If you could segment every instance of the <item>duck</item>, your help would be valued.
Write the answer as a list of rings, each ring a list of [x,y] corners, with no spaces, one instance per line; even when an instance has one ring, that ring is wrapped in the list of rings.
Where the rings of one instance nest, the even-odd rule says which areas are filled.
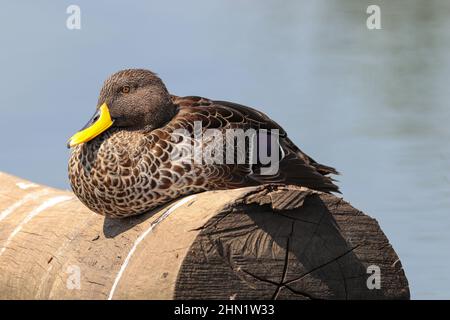
[[[266,184],[287,184],[300,186],[324,193],[341,193],[332,176],[339,174],[334,168],[317,162],[298,148],[288,137],[284,129],[265,114],[253,108],[231,102],[214,100],[198,96],[178,96],[170,94],[160,77],[154,72],[144,69],[125,69],[117,72],[108,77],[101,88],[95,112],[86,125],[69,139],[67,145],[71,149],[68,165],[68,174],[71,188],[80,201],[92,211],[110,218],[124,218],[149,212],[178,198],[205,191],[241,188]],[[236,132],[246,134],[239,147]],[[275,159],[271,164],[267,159]]]

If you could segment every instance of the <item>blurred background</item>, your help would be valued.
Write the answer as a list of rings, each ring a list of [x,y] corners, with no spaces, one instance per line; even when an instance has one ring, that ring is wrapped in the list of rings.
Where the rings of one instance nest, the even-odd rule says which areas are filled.
[[[336,167],[342,174],[339,179],[344,198],[358,208],[377,219],[401,259],[410,284],[412,299],[450,299],[450,274],[446,271],[450,263],[450,109],[449,105],[450,47],[450,0],[418,0],[372,1],[352,0],[278,1],[274,0],[210,1],[86,1],[68,1],[40,1],[2,2],[0,17],[1,48],[0,53],[0,170],[40,183],[59,188],[68,189],[66,140],[83,126],[93,113],[103,81],[110,74],[121,69],[133,67],[148,68],[158,73],[172,93],[179,95],[198,95],[245,104],[262,110],[283,126],[297,145],[319,162]],[[371,3],[381,6],[381,30],[368,30],[366,9]],[[66,29],[67,7],[76,3],[81,9],[81,30]]]

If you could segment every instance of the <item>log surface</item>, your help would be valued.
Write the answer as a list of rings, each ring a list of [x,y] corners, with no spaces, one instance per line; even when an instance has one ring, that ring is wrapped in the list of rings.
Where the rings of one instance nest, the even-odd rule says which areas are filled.
[[[293,186],[271,185],[239,189],[207,192],[184,198],[141,216],[120,220],[107,219],[90,211],[80,203],[72,193],[41,186],[0,172],[0,299],[406,299],[410,298],[408,283],[398,257],[376,221],[353,207],[339,197]],[[380,288],[369,289],[368,284],[370,266],[380,268]]]

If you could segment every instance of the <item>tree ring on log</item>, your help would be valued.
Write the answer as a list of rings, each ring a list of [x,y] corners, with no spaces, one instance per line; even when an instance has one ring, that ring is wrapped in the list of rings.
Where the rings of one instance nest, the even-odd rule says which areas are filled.
[[[293,186],[269,185],[261,187],[245,196],[233,205],[224,209],[206,223],[192,245],[181,267],[175,290],[175,299],[203,298],[234,299],[410,299],[407,281],[397,256],[376,221],[352,207],[345,201],[335,196]],[[380,267],[381,289],[369,288],[367,282],[369,278],[368,267],[374,265]]]

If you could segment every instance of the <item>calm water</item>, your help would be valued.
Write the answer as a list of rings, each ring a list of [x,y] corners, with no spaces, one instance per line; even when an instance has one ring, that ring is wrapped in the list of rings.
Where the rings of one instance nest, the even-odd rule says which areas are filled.
[[[343,173],[339,180],[345,199],[378,220],[400,257],[409,280],[413,299],[450,298],[450,277],[447,269],[450,264],[450,109],[449,105],[450,47],[450,1],[381,1],[382,30],[369,31],[365,26],[367,1],[356,0],[350,1],[206,1],[141,1],[49,1],[14,3],[3,3],[0,18],[1,51],[0,106],[0,170],[59,188],[68,188],[66,169],[68,154],[65,144],[67,138],[89,118],[96,104],[98,92],[106,75],[126,67],[145,67],[158,72],[172,92],[179,95],[201,95],[255,106],[267,113],[284,127],[299,146],[318,161],[334,166]],[[65,26],[67,5],[77,3],[82,11],[82,30],[70,31]]]

